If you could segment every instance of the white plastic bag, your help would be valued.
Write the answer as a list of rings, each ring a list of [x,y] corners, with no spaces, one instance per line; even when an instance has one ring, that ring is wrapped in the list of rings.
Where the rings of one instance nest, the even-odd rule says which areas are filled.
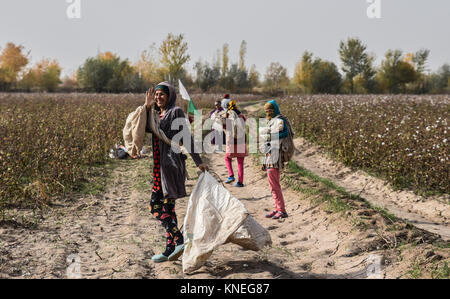
[[[250,215],[248,215],[244,222],[235,233],[230,236],[227,241],[241,246],[242,247],[249,250],[258,251],[262,249],[266,246],[272,244],[272,241],[269,232],[263,227]]]
[[[194,188],[190,197],[184,222],[184,229],[185,249],[183,255],[183,272],[188,273],[192,272],[200,268],[212,254],[214,249],[223,244],[228,242],[232,242],[251,250],[259,250],[266,245],[271,244],[270,234],[251,217],[243,204],[229,193],[227,189],[213,178],[209,172],[204,172],[200,176]]]
[[[207,172],[203,172],[200,176],[194,188],[190,197],[184,222],[184,231],[185,249],[183,255],[183,272],[188,273],[199,269],[206,261],[210,256],[215,248],[225,243],[229,237],[239,228],[247,217],[248,213],[245,207],[240,201],[235,198]]]

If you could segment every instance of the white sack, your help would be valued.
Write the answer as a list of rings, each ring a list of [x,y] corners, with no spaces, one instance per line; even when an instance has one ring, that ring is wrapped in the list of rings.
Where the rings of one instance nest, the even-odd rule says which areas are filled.
[[[188,273],[193,272],[203,266],[206,261],[217,247],[230,241],[251,250],[258,250],[271,242],[269,233],[255,221],[253,217],[249,216],[248,212],[243,204],[237,199],[231,195],[225,187],[214,179],[209,172],[204,172],[200,176],[194,188],[190,197],[184,222],[184,229],[185,249],[183,255],[183,272]]]
[[[271,236],[267,230],[263,227],[250,215],[248,215],[244,222],[235,233],[230,236],[227,241],[241,246],[242,247],[249,250],[258,251],[262,249],[266,246],[272,244]]]

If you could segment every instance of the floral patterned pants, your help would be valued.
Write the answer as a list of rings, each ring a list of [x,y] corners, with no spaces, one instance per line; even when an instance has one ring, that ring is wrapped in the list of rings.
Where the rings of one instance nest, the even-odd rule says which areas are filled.
[[[175,211],[175,199],[165,199],[161,190],[157,192],[152,192],[150,207],[151,212],[157,220],[159,220],[162,225],[166,231],[166,235],[167,241],[166,246],[166,250],[163,254],[167,256],[171,254],[174,250],[176,246],[184,243],[183,235],[182,234],[178,227],[177,217]]]

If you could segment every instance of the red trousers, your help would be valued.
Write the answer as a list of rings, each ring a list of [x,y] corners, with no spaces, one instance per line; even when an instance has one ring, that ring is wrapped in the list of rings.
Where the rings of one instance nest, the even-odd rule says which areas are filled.
[[[285,207],[284,197],[283,196],[280,183],[280,173],[279,169],[275,168],[271,168],[267,169],[267,175],[275,205],[275,210],[277,211],[286,212]]]

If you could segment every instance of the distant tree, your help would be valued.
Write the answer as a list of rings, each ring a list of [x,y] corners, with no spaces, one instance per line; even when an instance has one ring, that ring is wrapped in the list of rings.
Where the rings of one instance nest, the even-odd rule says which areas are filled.
[[[229,46],[226,42],[223,46],[222,53],[222,77],[226,77],[227,73],[228,73],[229,55]]]
[[[6,90],[10,89],[13,85],[17,83],[19,74],[28,63],[29,61],[29,52],[25,54],[23,52],[25,48],[21,45],[16,45],[13,43],[7,43],[6,47],[3,50],[0,55],[0,90]]]
[[[41,59],[34,67],[24,74],[23,79],[18,83],[19,88],[28,91],[32,90],[54,92],[57,88],[60,82],[61,68],[56,60],[51,61],[48,59]]]
[[[42,74],[40,80],[40,87],[44,90],[51,92],[55,91],[61,81],[60,78],[61,72],[61,68],[56,60],[52,61],[46,60],[45,59],[40,63],[38,63],[38,67],[42,69]]]
[[[63,92],[73,92],[78,90],[79,88],[78,82],[76,76],[76,74],[71,74],[73,75],[67,75],[63,78],[60,87],[59,85],[59,89]]]
[[[135,65],[136,70],[146,86],[155,85],[164,80],[167,75],[166,69],[162,67],[157,56],[155,44],[151,44],[148,49],[144,50],[141,54],[138,61]]]
[[[313,54],[307,51],[305,51],[302,56],[301,60],[296,66],[294,73],[293,81],[294,85],[302,90],[306,93],[312,93],[312,77],[314,68],[313,63]]]
[[[218,85],[220,78],[221,74],[220,73],[220,69],[217,65],[212,67],[210,67],[208,63],[203,63],[200,61],[195,64],[194,69],[195,71],[196,69],[196,82],[198,87],[202,89],[203,93]]]
[[[171,33],[169,33],[166,39],[162,43],[159,49],[161,56],[161,61],[162,65],[166,68],[168,76],[167,80],[173,84],[179,79],[185,64],[191,59],[188,53],[188,46],[184,39],[184,35],[182,34],[176,36]]]
[[[311,78],[311,84],[313,93],[321,93],[334,94],[339,93],[340,88],[342,79],[337,67],[334,63],[326,61],[320,59],[316,59],[313,64],[313,70]]]
[[[245,58],[247,51],[247,44],[245,40],[244,39],[241,43],[240,47],[239,56],[239,69],[243,71],[246,71],[245,62]]]
[[[254,88],[259,86],[260,84],[260,75],[256,68],[256,65],[253,64],[250,69],[249,74],[249,78],[250,88]]]
[[[233,64],[230,69],[228,76],[232,79],[233,84],[233,88],[229,89],[233,92],[240,92],[240,93],[249,91],[250,89],[250,82],[249,78],[248,73],[245,69],[240,68],[237,64]]]
[[[350,38],[345,42],[341,40],[340,45],[339,52],[342,63],[342,69],[345,73],[346,77],[350,84],[350,89],[351,93],[354,93],[354,79],[357,75],[361,75],[364,80],[368,81],[372,80],[375,73],[372,66],[373,59],[368,55],[366,51],[367,47],[357,38]]]
[[[450,92],[450,65],[448,64],[444,64],[436,72],[432,74],[428,77],[429,83],[429,89],[431,93],[436,94],[449,94]]]
[[[216,55],[214,63],[214,67],[219,69],[220,71],[221,69],[221,60],[222,56],[221,51],[220,49],[217,49]]]
[[[416,70],[419,74],[423,74],[426,70],[427,71],[426,65],[430,52],[430,50],[426,49],[421,49],[414,54],[412,58],[412,63],[413,61]]]
[[[416,91],[421,92],[419,93],[424,93],[426,92],[425,83],[425,73],[427,70],[426,64],[430,53],[430,50],[424,49],[422,49],[418,51],[412,56],[412,62],[414,66],[416,73],[416,80],[417,86]]]
[[[270,64],[266,71],[264,85],[264,90],[270,94],[274,94],[282,92],[289,84],[289,78],[287,74],[287,69],[278,62],[275,62]]]
[[[404,58],[401,50],[389,50],[386,54],[384,59],[379,70],[378,76],[380,81],[382,85],[388,92],[393,93],[397,93],[401,91],[406,92],[406,84],[412,82],[416,81],[416,72],[413,65]]]
[[[140,77],[137,70],[131,66],[128,60],[122,60],[116,55],[110,52],[103,53],[100,53],[96,58],[88,58],[83,65],[78,69],[77,76],[80,87],[88,91],[103,92],[120,92],[131,91],[135,89],[142,89],[143,82]]]

